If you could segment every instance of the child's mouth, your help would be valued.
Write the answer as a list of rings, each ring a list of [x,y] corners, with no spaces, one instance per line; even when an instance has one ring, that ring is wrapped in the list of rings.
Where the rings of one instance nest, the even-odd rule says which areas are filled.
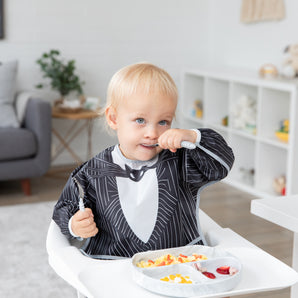
[[[154,148],[158,146],[158,143],[154,144],[142,144],[142,146],[149,148]]]

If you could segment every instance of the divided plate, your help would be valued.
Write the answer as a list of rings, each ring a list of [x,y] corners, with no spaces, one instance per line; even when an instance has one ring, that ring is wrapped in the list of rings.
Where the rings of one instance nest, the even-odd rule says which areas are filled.
[[[213,294],[232,290],[240,281],[242,270],[241,264],[237,258],[221,249],[213,247],[198,245],[194,245],[175,248],[144,252],[135,254],[132,259],[133,274],[133,278],[135,282],[147,290],[164,295],[175,297],[187,297],[191,296]],[[182,254],[190,257],[193,253],[198,254],[202,254],[206,256],[208,260],[200,260],[192,262],[155,267],[143,268],[137,267],[137,263],[143,261],[147,262],[149,259],[154,260],[162,256],[170,254],[177,257]],[[190,284],[185,284],[164,281],[160,280],[166,276],[180,274],[184,277],[187,276],[193,282]],[[238,270],[234,275],[225,275],[217,273],[216,269],[223,266],[229,266]],[[195,268],[194,263],[200,263],[200,265],[215,275],[216,279],[211,279],[207,277]]]

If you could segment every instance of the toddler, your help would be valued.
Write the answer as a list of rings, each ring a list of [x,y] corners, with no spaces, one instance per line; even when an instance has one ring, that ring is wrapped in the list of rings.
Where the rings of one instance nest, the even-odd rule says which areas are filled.
[[[107,125],[117,133],[118,144],[106,149],[76,169],[71,175],[54,209],[53,219],[60,226],[62,233],[70,238],[75,237],[88,238],[81,249],[84,254],[96,258],[132,257],[136,252],[182,246],[189,244],[206,244],[197,220],[199,193],[206,185],[223,179],[231,169],[234,159],[233,152],[220,135],[211,129],[183,129],[171,128],[177,104],[178,93],[174,81],[166,71],[150,63],[137,63],[123,68],[113,76],[108,87],[107,102],[105,113]],[[183,140],[195,144],[195,149],[186,149],[181,146]],[[83,194],[83,201],[85,209],[79,210],[79,193]]]

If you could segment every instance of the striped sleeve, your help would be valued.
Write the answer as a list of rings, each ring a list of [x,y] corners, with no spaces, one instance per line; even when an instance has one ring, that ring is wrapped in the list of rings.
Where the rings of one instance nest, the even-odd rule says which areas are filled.
[[[71,234],[69,228],[69,221],[72,216],[79,210],[79,192],[78,187],[75,182],[73,176],[78,181],[83,188],[85,193],[84,202],[85,207],[88,207],[92,209],[93,203],[88,194],[89,188],[89,183],[84,172],[84,165],[82,165],[73,172],[69,178],[65,186],[57,203],[54,208],[53,219],[61,229],[61,232],[69,238],[75,238]]]
[[[74,182],[70,176],[63,190],[59,199],[54,208],[53,219],[61,229],[61,232],[69,238],[74,238],[70,233],[68,226],[69,221],[72,216],[79,210],[79,195],[78,190]]]
[[[184,150],[185,154],[184,161],[186,163],[185,172],[185,177],[186,181],[196,185],[200,181],[200,186],[211,181],[217,181],[222,179],[226,177],[232,167],[234,160],[234,155],[232,149],[228,145],[222,136],[213,130],[209,129],[199,129],[201,135],[200,142],[196,144],[197,148],[193,150]]]

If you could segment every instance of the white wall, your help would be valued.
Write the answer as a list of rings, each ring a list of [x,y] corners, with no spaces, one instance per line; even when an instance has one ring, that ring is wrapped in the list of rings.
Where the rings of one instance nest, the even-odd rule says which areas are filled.
[[[22,89],[34,89],[35,84],[40,82],[41,74],[35,61],[40,57],[42,53],[51,49],[59,49],[66,60],[75,59],[80,77],[86,82],[84,89],[86,95],[95,96],[100,96],[104,102],[108,81],[114,72],[125,65],[139,61],[145,60],[155,63],[168,70],[179,85],[180,69],[185,65],[197,65],[201,58],[200,51],[207,51],[206,33],[202,30],[207,9],[206,1],[190,0],[186,1],[174,0],[107,0],[103,1],[95,0],[82,1],[78,0],[5,0],[5,39],[0,41],[0,60],[19,59],[19,67],[18,86]],[[97,129],[94,138],[94,152],[99,151],[114,141]],[[86,138],[81,138],[80,142],[74,144],[77,151],[84,156]],[[50,101],[59,97],[56,92],[37,92]],[[58,129],[64,131],[69,124],[55,119],[53,125]],[[68,163],[72,160],[65,154],[57,163]],[[53,143],[57,144],[57,140],[53,137]]]
[[[283,59],[283,51],[286,45],[297,42],[298,19],[296,15],[298,8],[298,0],[285,0],[287,17],[284,21],[259,23],[247,25],[240,23],[240,0],[128,0],[89,0],[85,1],[77,0],[5,0],[5,39],[0,41],[0,60],[18,59],[20,63],[19,68],[18,85],[20,89],[34,89],[34,85],[40,82],[41,74],[35,61],[42,53],[51,49],[59,49],[66,59],[75,59],[80,77],[86,82],[84,89],[86,95],[100,96],[104,102],[108,82],[113,73],[122,66],[142,60],[146,60],[157,64],[169,71],[180,87],[180,70],[185,67],[197,68],[203,64],[210,64],[251,68],[257,71],[262,64],[270,62],[280,66]],[[98,124],[94,136],[94,152],[99,151],[115,141],[101,131]],[[85,156],[85,139],[84,135],[74,146],[81,156]],[[52,102],[59,95],[53,91],[36,92]],[[55,120],[53,124],[59,130],[65,130],[70,123]],[[72,159],[66,154],[57,163],[69,163]],[[56,139],[52,139],[56,145]]]
[[[240,13],[242,0],[227,0],[223,1],[215,0],[209,0],[209,28],[208,33],[210,36],[209,45],[209,63],[236,67],[249,68],[257,71],[264,63],[272,63],[279,68],[281,66],[285,56],[283,52],[286,46],[294,43],[298,43],[298,34],[297,36],[298,20],[297,14],[298,8],[298,0],[284,0],[286,11],[286,16],[284,20],[278,21],[263,22],[250,24],[244,24],[240,22]]]
[[[58,48],[67,59],[76,58],[78,69],[82,79],[86,81],[85,90],[88,94],[99,95],[104,98],[107,83],[114,72],[124,65],[142,60],[147,60],[165,67],[178,81],[180,68],[184,65],[197,63],[200,58],[199,52],[201,47],[208,46],[200,41],[205,38],[205,34],[200,34],[206,7],[205,1],[190,0],[186,2],[175,0],[153,0],[149,1],[141,0],[108,0],[104,1],[92,0],[85,1],[77,0],[48,0],[44,1],[34,0],[6,0],[5,5],[5,40],[0,41],[1,59],[7,59],[18,58],[20,62],[19,83],[20,87],[28,88],[39,82],[40,76],[35,60],[45,51],[54,48]]]

